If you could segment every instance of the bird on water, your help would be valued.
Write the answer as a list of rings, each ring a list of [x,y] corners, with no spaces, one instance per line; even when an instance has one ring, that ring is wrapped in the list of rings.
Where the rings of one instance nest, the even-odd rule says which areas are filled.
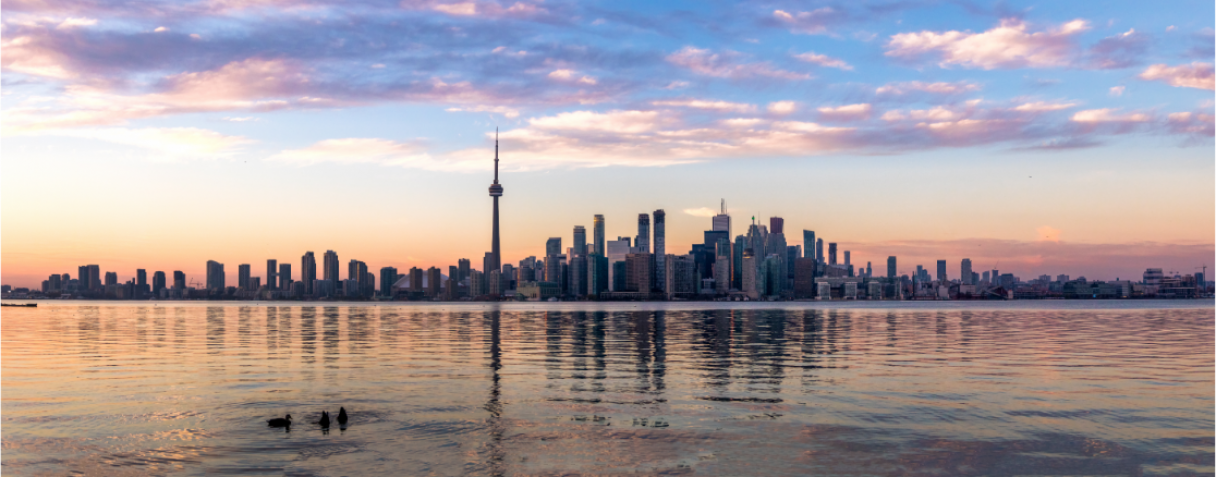
[[[291,415],[289,414],[282,418],[276,418],[267,420],[268,426],[273,427],[290,427],[292,420]]]
[[[320,419],[318,423],[322,428],[328,428],[330,425],[330,418],[327,412],[323,411]]]
[[[344,426],[348,420],[348,416],[344,408],[345,407],[340,407],[340,410],[337,419],[338,424]]]

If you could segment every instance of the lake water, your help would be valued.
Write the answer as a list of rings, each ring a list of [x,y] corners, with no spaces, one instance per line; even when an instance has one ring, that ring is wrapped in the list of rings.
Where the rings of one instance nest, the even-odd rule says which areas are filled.
[[[449,304],[396,306],[220,303],[45,302],[37,309],[5,308],[2,313],[2,468],[4,475],[567,475],[572,474],[787,475],[1212,475],[1214,471],[1214,309],[1211,301],[1119,302],[893,303],[847,307],[810,304]],[[341,405],[351,413],[349,426],[324,431],[314,423],[323,409],[335,414]],[[266,427],[267,418],[293,415],[291,431]]]

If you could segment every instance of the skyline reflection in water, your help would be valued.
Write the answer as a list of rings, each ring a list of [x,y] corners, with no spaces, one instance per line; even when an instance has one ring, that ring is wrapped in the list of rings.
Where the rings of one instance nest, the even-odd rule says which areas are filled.
[[[684,474],[693,475],[1211,475],[1213,471],[1213,309],[1210,302],[1123,303],[1126,308],[1070,303],[1053,310],[1010,305],[854,309],[792,306],[560,305],[251,306],[240,304],[43,304],[39,309],[8,309],[3,312],[3,473],[15,475],[142,475],[157,474],[428,475]],[[335,413],[340,405],[352,413],[350,426],[325,433],[315,423],[323,409]],[[296,420],[290,431],[267,428],[264,420],[288,414]]]

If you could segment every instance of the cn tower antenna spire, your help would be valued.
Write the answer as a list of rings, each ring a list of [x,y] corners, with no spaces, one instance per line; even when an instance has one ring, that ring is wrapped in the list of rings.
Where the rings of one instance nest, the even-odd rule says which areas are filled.
[[[499,150],[498,137],[498,128],[496,128],[495,151],[495,164],[494,179],[494,183],[497,184],[498,182],[498,165],[499,159],[498,154]]]

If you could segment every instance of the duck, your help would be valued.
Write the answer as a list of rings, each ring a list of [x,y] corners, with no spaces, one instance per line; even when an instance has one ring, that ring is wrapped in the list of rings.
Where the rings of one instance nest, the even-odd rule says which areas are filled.
[[[328,428],[330,424],[330,418],[327,412],[323,411],[320,419],[318,423],[322,428]]]
[[[337,421],[340,426],[344,426],[348,420],[348,416],[344,408],[345,407],[340,407],[339,413],[337,417]]]
[[[269,419],[267,422],[269,427],[290,427],[292,422],[292,418],[290,414],[286,414],[285,418],[279,418]]]

